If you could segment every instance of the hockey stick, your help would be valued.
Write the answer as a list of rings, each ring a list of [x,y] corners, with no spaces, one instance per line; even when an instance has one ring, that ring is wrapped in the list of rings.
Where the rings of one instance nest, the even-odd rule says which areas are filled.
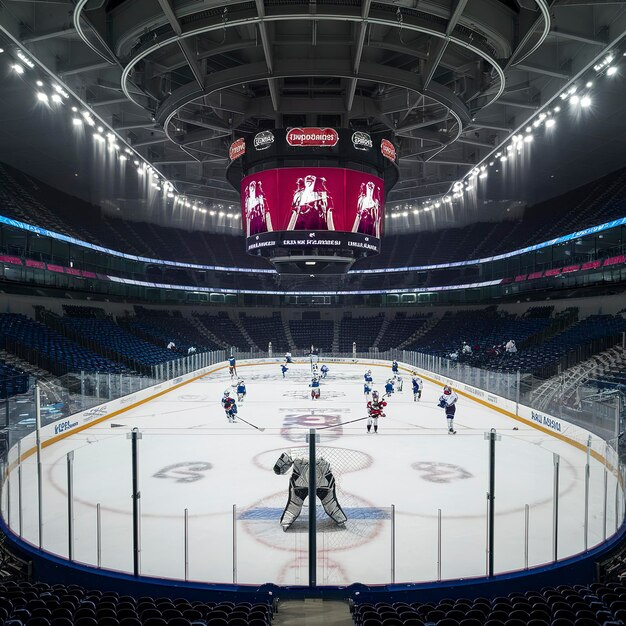
[[[365,420],[369,418],[369,416],[365,416],[367,417],[358,418],[356,419],[338,423],[333,425],[324,426],[316,429],[316,431],[318,430],[322,430],[336,427],[341,426],[360,421]]]
[[[237,415],[235,418],[237,420],[241,421],[254,428],[262,432],[264,432],[266,429],[264,427],[260,427],[253,424],[245,420]]]

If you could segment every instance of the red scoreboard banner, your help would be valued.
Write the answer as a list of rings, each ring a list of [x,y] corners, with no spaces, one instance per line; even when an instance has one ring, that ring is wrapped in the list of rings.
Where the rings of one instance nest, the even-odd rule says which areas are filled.
[[[287,143],[291,146],[312,147],[318,146],[323,147],[330,147],[334,146],[338,143],[339,137],[337,130],[330,128],[307,127],[305,128],[293,128],[288,130],[286,136]]]

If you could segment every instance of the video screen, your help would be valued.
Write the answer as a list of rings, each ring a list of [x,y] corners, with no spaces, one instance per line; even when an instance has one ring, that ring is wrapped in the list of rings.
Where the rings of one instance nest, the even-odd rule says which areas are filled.
[[[304,167],[267,170],[244,178],[241,184],[242,218],[247,237],[269,232],[286,231],[339,231],[357,233],[381,239],[384,214],[384,184],[382,178],[349,169]]]

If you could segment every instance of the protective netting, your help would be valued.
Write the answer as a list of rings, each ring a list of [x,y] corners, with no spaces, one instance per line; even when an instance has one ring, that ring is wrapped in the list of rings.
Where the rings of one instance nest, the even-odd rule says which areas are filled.
[[[317,445],[316,450],[316,460],[325,459],[329,464],[335,480],[337,499],[347,518],[345,525],[337,525],[325,512],[318,497],[316,504],[318,560],[322,569],[325,583],[340,582],[342,576],[339,561],[334,553],[363,546],[390,527],[390,509],[386,507],[376,507],[348,489],[345,484],[347,475],[368,468],[372,462],[370,455],[361,451],[340,447]],[[309,514],[309,496],[305,501],[300,515],[285,533],[280,526],[280,519],[288,497],[287,488],[282,492],[267,496],[239,514],[239,519],[254,527],[253,534],[262,536],[264,542],[274,545],[282,544],[304,555],[308,549],[307,541]],[[309,460],[309,449],[306,445],[284,449],[294,459]],[[279,454],[272,461],[278,460]]]

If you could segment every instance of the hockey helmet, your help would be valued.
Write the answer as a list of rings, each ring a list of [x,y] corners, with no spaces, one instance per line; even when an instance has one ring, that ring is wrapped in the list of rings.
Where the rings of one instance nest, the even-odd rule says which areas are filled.
[[[368,369],[366,372],[366,374],[372,375],[370,374],[372,373],[371,369]]]
[[[230,395],[230,391],[229,389],[225,389],[224,392],[224,397],[228,397]]]
[[[446,395],[450,395],[452,391],[450,387],[446,385],[445,387],[444,385],[443,393]]]
[[[373,390],[375,391],[372,391],[372,398],[374,401],[378,401],[379,397],[379,393],[377,390]]]
[[[243,379],[239,379],[238,384],[238,385],[242,385],[244,384],[244,380]]]

